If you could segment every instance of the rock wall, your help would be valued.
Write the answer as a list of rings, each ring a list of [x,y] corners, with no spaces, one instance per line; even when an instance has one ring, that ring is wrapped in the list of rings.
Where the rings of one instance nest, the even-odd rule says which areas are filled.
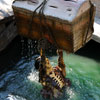
[[[17,34],[16,30],[16,26],[13,24],[16,23],[12,20],[14,20],[13,17],[12,2],[15,0],[0,0],[0,51],[1,51],[15,38]]]
[[[96,17],[99,17],[100,19],[100,0],[91,0],[96,6]]]
[[[100,0],[90,0],[95,4],[96,8],[96,14],[94,26],[94,31],[92,39],[97,42],[100,43]]]
[[[0,50],[1,52],[4,48],[5,49],[6,46],[17,36],[16,27],[14,24],[15,23],[13,20],[13,22],[2,24],[0,24]]]

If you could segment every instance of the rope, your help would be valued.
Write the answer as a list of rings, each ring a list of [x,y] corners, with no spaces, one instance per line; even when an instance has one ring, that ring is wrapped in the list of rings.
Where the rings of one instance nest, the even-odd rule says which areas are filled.
[[[33,19],[35,16],[36,11],[40,8],[39,12],[40,24],[40,30],[42,34],[42,38],[44,33],[45,33],[43,27],[42,25],[41,27],[42,23],[42,19],[44,19],[45,26],[46,25],[48,26],[44,27],[48,30],[48,35],[51,36],[52,39],[56,47],[59,48],[59,45],[58,47],[57,42],[54,36],[54,32],[53,31],[47,24],[47,20],[44,14],[45,5],[47,4],[48,0],[44,0],[34,11],[32,14],[32,16],[29,26],[29,34],[33,33],[32,32],[32,26],[33,22],[32,24]],[[91,21],[92,23],[91,19],[92,21],[92,14],[91,9],[93,6],[90,0],[89,1],[91,5],[90,12],[90,18],[88,19],[90,19],[87,31],[85,37],[84,41],[83,42],[83,47],[85,45],[89,31],[90,25],[91,27]],[[55,24],[52,20],[52,25],[55,26]],[[73,0],[66,0],[68,1],[72,1],[73,3]]]
[[[59,48],[59,45],[58,47],[57,42],[53,34],[55,33],[53,31],[47,24],[47,20],[45,16],[43,10],[44,12],[45,6],[45,4],[48,2],[45,0],[44,3],[43,7],[41,7],[40,12],[39,11],[40,17],[42,14],[44,21],[45,25],[47,25],[45,28],[48,30],[48,35],[51,36],[52,39],[56,47]],[[54,22],[52,21],[53,26],[54,24]],[[40,23],[41,21],[41,17],[40,18]],[[42,24],[42,23],[41,22],[41,24]],[[42,31],[43,33],[43,30]]]
[[[52,29],[47,25],[47,19],[46,20],[45,14],[43,18],[44,18],[45,25],[46,25],[48,26],[44,27],[47,29],[48,33],[48,34],[52,39],[54,43],[54,44],[58,49],[59,47],[57,44],[56,37],[55,39],[54,33]],[[52,25],[55,26],[54,20],[53,22],[52,20]]]
[[[43,4],[43,1],[34,11],[32,14],[32,16],[31,20],[29,24],[29,34],[31,34],[32,30],[32,25],[33,23],[32,22],[36,12]]]
[[[52,40],[53,40],[54,44],[58,49],[59,47],[57,43],[56,38],[55,38],[53,30],[47,25],[47,20],[45,16],[43,11],[44,11],[46,3],[48,2],[48,0],[44,0],[34,11],[32,15],[32,16],[29,26],[29,34],[31,34],[32,30],[32,22],[36,12],[40,7],[39,13],[40,25],[40,30],[42,34],[42,38],[43,37],[43,33],[45,33],[42,26],[41,27],[42,23],[42,19],[44,19],[45,26],[46,25],[48,26],[44,27],[48,30],[48,35],[51,36]],[[52,20],[52,25],[55,26],[54,20],[53,22]],[[73,3],[73,0],[66,0],[68,1],[72,1]],[[43,16],[43,17],[42,18],[42,16]]]

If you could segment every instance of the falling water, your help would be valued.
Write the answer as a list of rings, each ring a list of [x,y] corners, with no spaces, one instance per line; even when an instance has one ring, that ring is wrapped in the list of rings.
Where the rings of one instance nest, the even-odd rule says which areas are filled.
[[[21,41],[22,45],[21,56],[22,56],[20,60],[16,63],[12,70],[10,70],[0,76],[0,100],[44,100],[40,94],[40,91],[42,87],[40,83],[38,81],[38,71],[35,70],[34,65],[35,58],[39,55],[35,54],[34,56],[34,52],[35,53],[33,49],[34,49],[35,45],[33,45],[32,40],[28,40],[26,44],[23,38]],[[66,87],[64,95],[61,99],[62,100],[100,100],[100,62],[98,62],[93,59],[88,58],[84,57],[74,54],[66,54],[64,51],[64,61],[66,65],[67,76],[65,76],[71,79],[72,85],[71,87]],[[49,58],[53,67],[57,65],[57,56],[51,56],[53,57],[49,57]]]

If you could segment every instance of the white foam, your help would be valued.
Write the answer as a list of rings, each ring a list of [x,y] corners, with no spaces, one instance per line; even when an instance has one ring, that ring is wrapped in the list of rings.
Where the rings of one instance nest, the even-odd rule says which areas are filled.
[[[76,0],[76,2],[65,1],[61,0],[48,0],[47,4],[44,11],[44,14],[48,16],[57,17],[57,18],[69,21],[72,21],[75,17],[76,15],[77,17],[77,11],[78,13],[79,9],[84,2],[88,0]],[[17,1],[12,5],[19,8],[23,8],[28,10],[33,11],[38,7],[43,0],[39,0],[39,4],[31,4],[27,2],[29,1]],[[55,6],[57,8],[49,7],[51,6]],[[37,12],[38,14],[38,11]]]

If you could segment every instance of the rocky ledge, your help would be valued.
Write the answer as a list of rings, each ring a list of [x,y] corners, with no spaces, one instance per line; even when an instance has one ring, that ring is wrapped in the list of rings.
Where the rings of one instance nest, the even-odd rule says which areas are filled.
[[[100,18],[95,17],[94,30],[94,31],[92,39],[99,43],[100,43]]]

